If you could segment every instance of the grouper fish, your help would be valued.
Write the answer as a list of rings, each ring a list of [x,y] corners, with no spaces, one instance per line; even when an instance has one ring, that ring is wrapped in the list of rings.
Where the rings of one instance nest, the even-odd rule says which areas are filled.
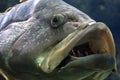
[[[116,71],[115,46],[113,37],[111,32],[109,28],[105,24],[101,22],[97,22],[81,11],[75,8],[61,0],[28,0],[13,7],[10,11],[0,14],[0,74],[7,80],[103,80],[111,73]]]

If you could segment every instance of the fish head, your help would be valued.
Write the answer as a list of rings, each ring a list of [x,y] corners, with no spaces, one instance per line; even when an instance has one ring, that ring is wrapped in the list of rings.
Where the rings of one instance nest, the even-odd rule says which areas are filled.
[[[55,74],[63,79],[70,79],[68,80],[75,79],[83,79],[93,75],[94,74],[98,74],[100,72],[99,77],[103,74],[105,73],[104,79],[115,67],[115,46],[112,34],[110,30],[105,24],[101,22],[97,22],[92,19],[84,13],[66,3],[61,0],[44,0],[46,1],[36,0],[39,1],[34,4],[35,5],[36,5],[31,12],[32,16],[26,21],[22,22],[24,28],[25,27],[29,27],[29,29],[25,30],[20,36],[16,38],[10,49],[11,56],[8,60],[9,65],[10,69],[16,72],[20,72],[24,73],[24,72],[36,75],[43,74],[48,75]],[[22,24],[20,23],[15,23],[17,24],[12,24],[14,25],[12,26]]]

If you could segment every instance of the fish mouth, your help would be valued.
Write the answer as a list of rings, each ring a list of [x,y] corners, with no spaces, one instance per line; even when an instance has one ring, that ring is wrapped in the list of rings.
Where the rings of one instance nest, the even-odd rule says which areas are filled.
[[[97,54],[98,53],[94,53],[91,48],[88,42],[86,43],[85,43],[81,45],[75,47],[70,51],[68,56],[56,67],[61,69],[65,68],[63,67],[65,66],[72,61],[79,59],[79,58],[91,55]]]
[[[92,25],[86,24],[86,23],[82,25],[75,31],[69,35],[56,46],[51,51],[43,61],[41,67],[41,68],[44,72],[49,73],[55,70],[56,69],[62,69],[66,68],[67,65],[72,62],[80,59],[81,58],[85,58],[86,60],[86,56],[101,54],[105,54],[107,53],[113,56],[114,58],[115,54],[115,46],[111,31],[109,29],[105,24],[98,22],[99,23],[90,24]],[[84,27],[81,31],[81,26]]]

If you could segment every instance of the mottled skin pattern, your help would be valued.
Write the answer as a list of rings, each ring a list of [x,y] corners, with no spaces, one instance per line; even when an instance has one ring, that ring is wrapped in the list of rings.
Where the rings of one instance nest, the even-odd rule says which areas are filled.
[[[10,11],[0,15],[0,31],[1,29],[0,36],[0,72],[6,79],[7,80],[102,80],[106,78],[112,71],[116,67],[115,62],[115,47],[111,32],[105,24],[98,22],[96,22],[84,13],[80,11],[66,3],[61,0],[29,0],[12,8]],[[82,57],[71,57],[70,55],[70,60],[66,65],[62,66],[63,67],[58,66],[69,54],[69,53],[76,45],[80,45],[87,42],[88,42],[91,48],[95,54]],[[52,17],[58,15],[56,16],[63,15],[62,18],[60,16],[60,23],[62,23],[58,26],[54,26],[60,24],[58,23],[53,26],[51,22],[51,20],[54,18]]]

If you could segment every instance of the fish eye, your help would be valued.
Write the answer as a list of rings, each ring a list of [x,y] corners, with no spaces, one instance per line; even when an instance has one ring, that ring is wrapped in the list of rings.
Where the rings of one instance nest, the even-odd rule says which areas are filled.
[[[57,28],[58,27],[64,23],[65,19],[64,15],[60,14],[54,14],[51,20],[51,25],[53,28]]]

